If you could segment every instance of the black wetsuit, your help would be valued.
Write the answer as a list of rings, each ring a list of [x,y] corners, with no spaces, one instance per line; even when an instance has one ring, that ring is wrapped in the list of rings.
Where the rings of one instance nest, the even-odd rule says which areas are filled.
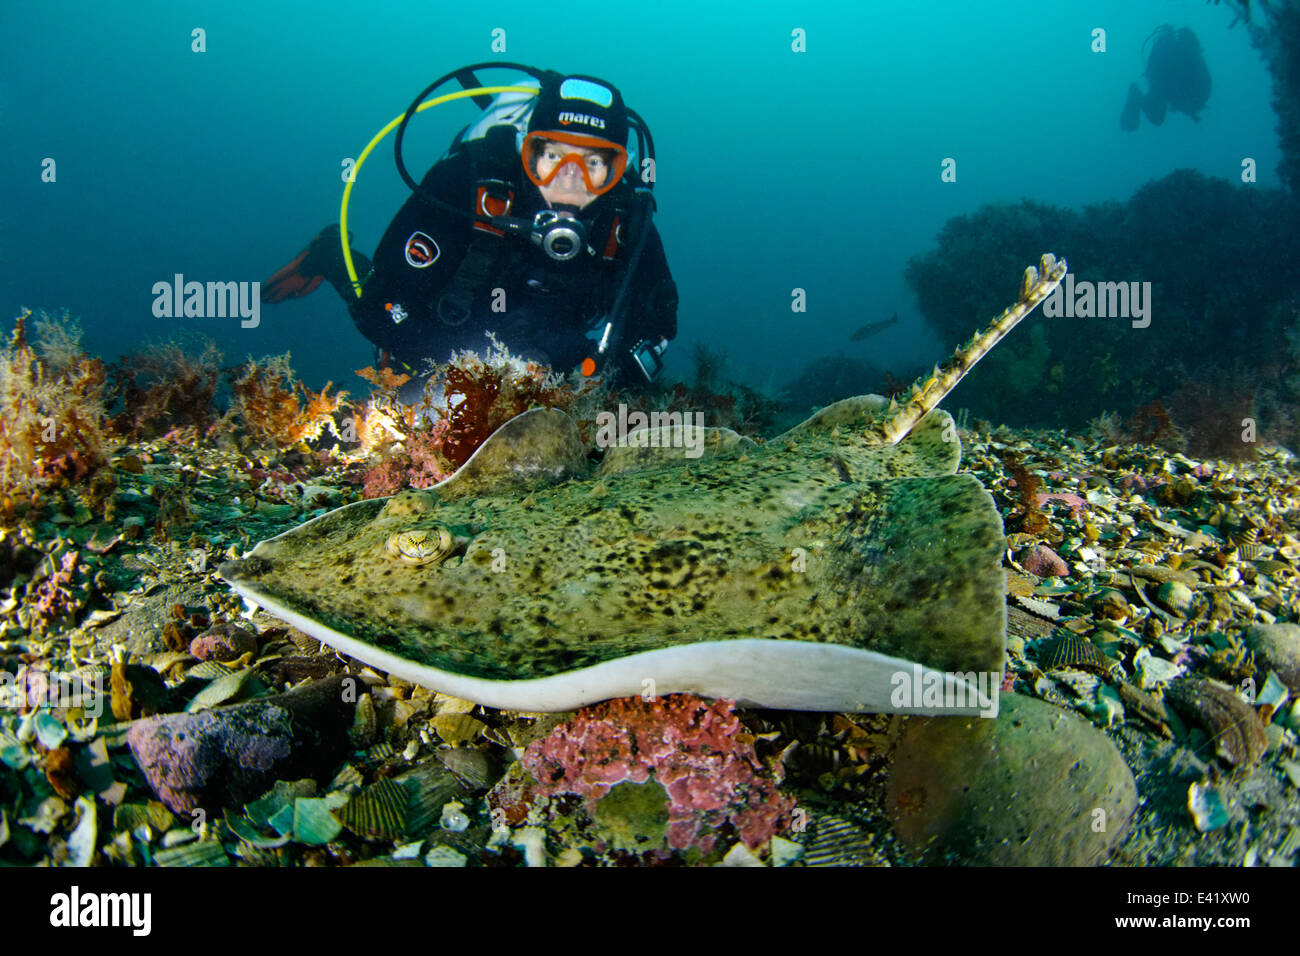
[[[1127,100],[1121,113],[1120,126],[1125,131],[1137,130],[1143,113],[1153,125],[1163,125],[1168,109],[1184,113],[1199,122],[1198,113],[1205,107],[1211,92],[1211,79],[1197,36],[1188,28],[1176,29],[1164,23],[1148,37],[1148,43],[1153,39],[1145,73],[1149,89],[1145,94],[1137,83],[1130,84]]]
[[[586,333],[611,306],[633,247],[633,237],[624,235],[624,244],[608,244],[615,219],[626,224],[632,209],[633,188],[626,177],[619,186],[596,199],[576,215],[588,226],[588,250],[567,262],[556,262],[529,240],[477,230],[473,221],[427,202],[416,192],[404,203],[380,241],[373,263],[354,252],[354,263],[364,291],[359,300],[336,274],[327,276],[343,296],[360,333],[389,354],[398,369],[418,372],[427,358],[445,362],[454,349],[467,348],[482,354],[489,345],[484,333],[490,330],[517,356],[537,360],[565,374],[593,352]],[[523,175],[512,127],[494,127],[485,138],[459,144],[425,175],[421,186],[449,204],[471,210],[481,181],[503,179],[514,196],[509,216],[530,219],[546,205],[536,186]],[[628,295],[625,349],[639,341],[675,338],[677,295],[658,233],[652,225]],[[407,317],[396,323],[388,306],[400,306]],[[609,369],[616,374],[627,369],[621,364]],[[474,254],[462,270],[462,264],[471,248]]]

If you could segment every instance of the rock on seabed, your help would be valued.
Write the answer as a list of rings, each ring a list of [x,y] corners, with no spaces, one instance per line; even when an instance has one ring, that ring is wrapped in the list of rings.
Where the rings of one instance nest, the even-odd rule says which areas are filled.
[[[202,806],[210,810],[241,803],[270,788],[277,779],[295,779],[327,772],[350,750],[348,731],[353,719],[353,704],[345,702],[341,676],[316,682],[280,695],[194,713],[171,714],[135,721],[126,737],[133,756],[153,791],[174,813],[188,813]]]
[[[1124,834],[1137,804],[1136,785],[1131,771],[1109,739],[1085,721],[1050,704],[1035,699],[1003,693],[997,719],[973,717],[912,718],[903,735],[887,787],[887,805],[900,841],[932,863],[947,858],[964,864],[1027,866],[1089,866],[1104,862]]]
[[[1037,545],[1025,550],[1019,557],[1019,561],[1026,571],[1040,578],[1053,577],[1063,577],[1068,575],[1070,570],[1068,565],[1055,551],[1044,545]]]
[[[1300,696],[1300,626],[1290,623],[1275,624],[1255,624],[1244,632],[1244,642],[1255,654],[1256,660],[1261,665],[1260,680],[1261,684],[1267,670],[1273,670],[1295,698]]]

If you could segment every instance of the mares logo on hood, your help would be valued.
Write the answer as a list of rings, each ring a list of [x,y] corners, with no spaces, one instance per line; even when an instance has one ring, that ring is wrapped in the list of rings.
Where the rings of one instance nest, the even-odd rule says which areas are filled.
[[[405,246],[405,257],[408,264],[415,268],[425,268],[433,264],[440,257],[440,248],[432,238],[423,232],[416,231],[407,240]]]
[[[566,125],[575,122],[590,126],[596,129],[606,129],[606,124],[601,118],[585,114],[565,111],[558,114],[558,119],[561,124]]]

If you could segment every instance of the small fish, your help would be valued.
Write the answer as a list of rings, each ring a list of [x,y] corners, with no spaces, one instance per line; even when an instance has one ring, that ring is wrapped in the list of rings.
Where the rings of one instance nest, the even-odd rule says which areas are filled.
[[[864,340],[893,325],[898,322],[898,317],[895,312],[889,319],[866,324],[853,333],[850,340],[855,342]]]

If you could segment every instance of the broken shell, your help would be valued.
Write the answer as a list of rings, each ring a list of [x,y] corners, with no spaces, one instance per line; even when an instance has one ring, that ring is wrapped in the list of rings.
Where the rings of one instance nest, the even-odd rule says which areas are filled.
[[[439,526],[433,528],[409,530],[390,535],[385,544],[386,555],[410,566],[419,566],[444,560],[451,553],[454,541],[450,531]]]
[[[1283,706],[1289,697],[1289,690],[1284,686],[1275,673],[1269,672],[1259,692],[1255,702],[1258,707],[1269,707],[1271,712],[1275,712]]]
[[[349,735],[353,742],[359,746],[363,746],[375,739],[378,727],[377,718],[372,697],[369,693],[365,693],[358,700],[355,710],[353,722]]]
[[[1172,734],[1165,722],[1164,708],[1160,699],[1135,687],[1127,681],[1121,679],[1118,684],[1118,695],[1121,702],[1129,712],[1157,730],[1165,739],[1172,739]]]
[[[1253,561],[1257,559],[1268,558],[1275,550],[1259,543],[1257,530],[1252,527],[1231,539],[1236,546],[1242,558]]]
[[[1185,678],[1172,682],[1166,693],[1166,698],[1174,707],[1207,732],[1218,756],[1233,768],[1248,768],[1258,763],[1265,753],[1268,743],[1263,725],[1252,708],[1227,687],[1214,681],[1204,679]]]
[[[1198,831],[1205,832],[1223,827],[1230,821],[1219,793],[1209,784],[1193,783],[1189,788],[1187,806]]]
[[[486,728],[486,724],[468,715],[460,714],[448,714],[435,716],[430,722],[442,740],[454,748],[459,747],[476,739]]]
[[[443,829],[453,832],[462,832],[469,827],[470,821],[467,815],[463,812],[464,804],[459,801],[451,801],[444,805],[440,818],[440,825]]]
[[[363,778],[359,770],[353,764],[346,764],[330,784],[330,790],[343,790],[350,793],[356,792],[362,786]]]
[[[1134,664],[1136,672],[1136,678],[1139,688],[1144,689],[1157,687],[1178,677],[1183,671],[1183,667],[1170,660],[1154,656],[1144,647],[1134,656]]]
[[[1127,600],[1121,592],[1112,588],[1103,588],[1088,597],[1087,602],[1096,617],[1113,620],[1124,620],[1130,611]]]

